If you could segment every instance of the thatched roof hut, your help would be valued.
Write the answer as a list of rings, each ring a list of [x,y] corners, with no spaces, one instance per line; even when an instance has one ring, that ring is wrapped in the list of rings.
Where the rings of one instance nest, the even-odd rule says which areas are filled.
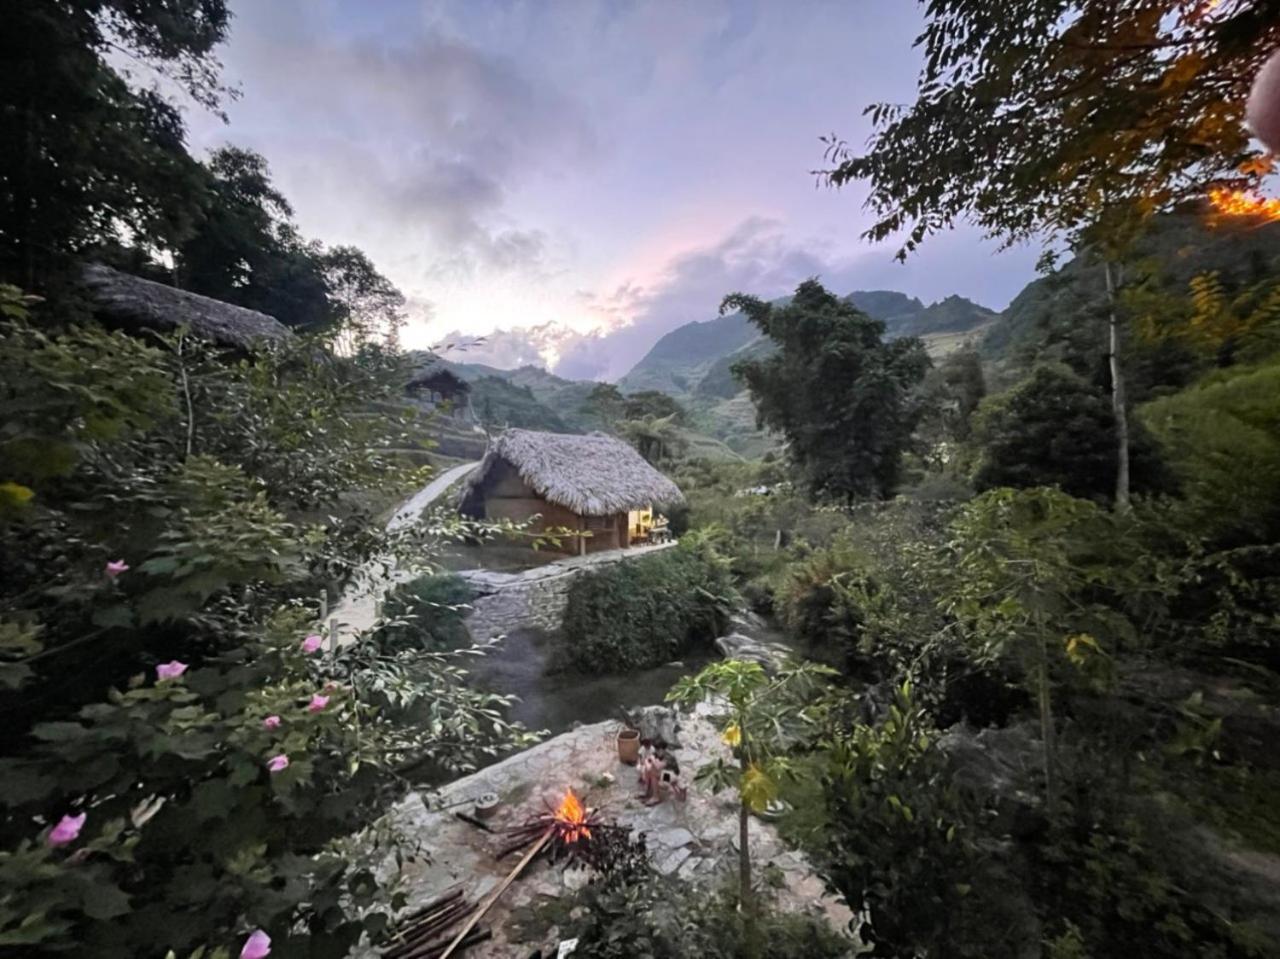
[[[107,324],[133,332],[149,329],[166,332],[185,325],[194,334],[223,346],[245,349],[258,341],[283,339],[293,335],[289,329],[269,315],[128,274],[100,264],[87,264],[82,271],[82,284],[92,300],[95,314]]]
[[[408,355],[413,363],[414,369],[406,388],[410,393],[432,392],[441,394],[446,400],[470,391],[470,385],[450,369],[442,358],[430,351],[414,351]]]
[[[599,433],[584,435],[560,434],[510,428],[493,439],[481,463],[468,480],[461,497],[461,511],[472,516],[523,521],[534,515],[542,516],[542,526],[591,531],[590,540],[582,545],[582,551],[628,547],[653,507],[683,504],[684,498],[678,487],[622,440]]]

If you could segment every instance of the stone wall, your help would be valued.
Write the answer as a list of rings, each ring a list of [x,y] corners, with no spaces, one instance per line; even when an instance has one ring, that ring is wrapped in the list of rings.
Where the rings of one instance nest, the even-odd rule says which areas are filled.
[[[536,568],[519,572],[476,570],[463,571],[458,574],[471,585],[477,595],[465,623],[474,642],[481,643],[520,628],[534,628],[550,632],[561,628],[570,587],[577,576],[586,571],[646,556],[675,546],[674,542],[567,558]]]

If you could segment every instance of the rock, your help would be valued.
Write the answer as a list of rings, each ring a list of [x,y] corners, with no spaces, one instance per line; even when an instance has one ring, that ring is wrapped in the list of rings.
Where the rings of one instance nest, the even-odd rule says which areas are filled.
[[[564,889],[569,892],[575,892],[586,886],[591,881],[591,870],[584,868],[570,868],[562,870],[561,881]]]
[[[1043,780],[1042,750],[1034,723],[1027,722],[1012,727],[975,729],[966,725],[956,725],[947,730],[939,740],[939,747],[948,756],[952,785],[994,808],[1003,822],[997,828],[1016,836],[1028,834],[1038,828],[1041,816],[1041,796],[1039,785]]]
[[[642,740],[662,741],[672,748],[680,748],[678,715],[674,709],[662,706],[648,706],[629,710],[623,707],[622,713],[630,727],[639,730]]]
[[[656,866],[658,872],[664,875],[670,875],[678,870],[681,866],[692,854],[692,850],[686,847],[682,847],[674,850],[659,862]]]
[[[763,619],[755,613],[747,610],[740,610],[729,617],[729,624],[733,633],[741,634],[750,637],[754,637],[768,630]]]
[[[715,645],[726,659],[742,660],[759,663],[767,672],[774,673],[782,668],[790,656],[790,651],[782,645],[760,641],[742,633],[735,632],[715,639]]]
[[[688,845],[694,840],[693,834],[687,829],[680,827],[676,827],[659,831],[650,835],[654,842],[662,846],[674,849]]]

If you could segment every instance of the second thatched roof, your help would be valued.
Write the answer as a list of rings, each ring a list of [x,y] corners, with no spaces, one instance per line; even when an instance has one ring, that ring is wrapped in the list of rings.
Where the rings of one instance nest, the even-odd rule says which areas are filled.
[[[463,495],[464,501],[482,487],[488,474],[501,460],[509,463],[526,483],[547,501],[561,505],[581,516],[609,515],[659,505],[672,505],[684,502],[683,494],[673,482],[643,459],[635,449],[619,439],[600,433],[584,435],[559,434],[520,429],[508,429],[493,439],[480,466],[471,476]]]
[[[266,314],[125,273],[98,263],[91,263],[82,268],[82,282],[93,301],[94,312],[104,321],[134,333],[149,329],[167,332],[184,325],[194,334],[223,346],[246,349],[258,341],[284,339],[292,336],[291,331],[273,317]]]

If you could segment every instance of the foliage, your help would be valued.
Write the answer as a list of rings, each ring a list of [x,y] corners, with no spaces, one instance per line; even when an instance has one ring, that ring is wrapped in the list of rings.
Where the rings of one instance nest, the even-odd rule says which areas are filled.
[[[1255,366],[1233,368],[1212,373],[1182,392],[1150,402],[1140,410],[1141,419],[1160,442],[1181,487],[1186,513],[1182,522],[1194,530],[1211,536],[1250,541],[1274,541],[1280,534],[1280,487],[1280,358]]]
[[[483,424],[493,429],[509,427],[534,429],[555,432],[570,432],[569,428],[555,411],[538,401],[528,386],[517,385],[500,376],[485,376],[471,382],[471,401]]]
[[[576,578],[570,587],[562,627],[562,654],[566,663],[584,671],[620,672],[665,664],[692,650],[708,647],[723,632],[735,593],[723,561],[706,545],[699,547],[682,541],[677,547],[658,554],[588,572]]]
[[[384,601],[383,616],[390,624],[381,631],[380,640],[393,648],[420,648],[441,651],[461,648],[469,644],[469,636],[462,619],[475,594],[469,584],[458,575],[441,573],[422,577],[398,586],[389,593]]]
[[[35,952],[84,951],[111,957],[236,947],[253,928],[267,929],[281,953],[341,955],[363,934],[382,935],[394,893],[376,880],[370,868],[391,850],[385,829],[351,840],[405,787],[407,769],[460,770],[522,736],[502,719],[503,699],[471,691],[461,668],[440,654],[385,649],[367,638],[332,656],[308,655],[301,645],[315,614],[306,602],[385,549],[411,565],[424,559],[418,535],[381,536],[342,497],[415,479],[388,457],[400,440],[397,417],[368,417],[369,403],[397,394],[396,362],[374,348],[339,357],[307,341],[229,360],[179,333],[147,343],[87,325],[39,328],[22,316],[29,303],[6,292],[0,336],[3,470],[0,491],[0,712],[6,717],[0,826],[0,941]],[[67,847],[50,845],[49,825],[79,813],[86,815],[82,836]],[[426,718],[409,724],[406,711],[420,700],[431,703]]]
[[[657,419],[671,417],[677,425],[684,424],[687,414],[683,407],[669,395],[657,390],[644,390],[627,395],[624,399],[623,414],[626,419],[634,420],[649,417]]]
[[[836,721],[816,754],[826,808],[821,827],[802,838],[814,852],[828,881],[852,903],[861,903],[868,914],[859,932],[874,956],[924,955],[989,957],[1018,955],[1013,899],[1002,904],[991,861],[984,861],[971,834],[975,814],[951,783],[948,766],[929,713],[916,700],[908,683],[896,689],[893,703],[874,725]]]
[[[647,414],[639,419],[624,420],[616,424],[619,434],[634,446],[647,461],[655,464],[670,458],[682,449],[684,440],[676,424],[678,414],[674,413],[660,418]]]
[[[700,888],[650,872],[642,876],[588,884],[576,897],[576,917],[558,925],[563,939],[576,938],[579,944],[574,954],[591,959],[676,959],[694,955],[718,959],[735,959],[752,954],[760,959],[788,959],[801,955],[815,958],[848,956],[851,942],[832,931],[822,918],[766,908],[750,927],[742,919],[731,893]]]
[[[870,205],[878,219],[864,234],[876,242],[904,232],[903,256],[927,237],[968,216],[988,233],[1012,240],[1076,230],[1098,220],[1102,208],[1132,207],[1144,215],[1169,208],[1219,178],[1256,184],[1263,169],[1244,163],[1256,157],[1242,119],[1250,85],[1273,45],[1279,28],[1265,5],[1233,2],[1208,7],[1171,0],[1011,0],[988,4],[941,0],[930,5],[919,44],[925,57],[914,105],[881,104],[868,108],[875,131],[864,155],[833,142],[831,182],[870,181]]]
[[[756,913],[749,840],[749,813],[762,812],[777,798],[779,779],[789,774],[792,767],[787,752],[799,744],[815,721],[815,708],[811,704],[823,678],[833,671],[814,664],[789,665],[771,677],[758,662],[726,660],[710,664],[696,675],[683,677],[668,693],[667,700],[687,707],[703,701],[723,702],[727,707],[721,730],[724,742],[730,747],[737,761],[736,768],[718,756],[696,772],[696,781],[709,784],[714,794],[733,786],[739,793],[739,861],[738,894],[750,936]]]
[[[757,408],[758,422],[787,436],[790,456],[802,471],[809,491],[844,499],[890,496],[898,482],[902,454],[914,429],[916,414],[909,402],[910,391],[923,377],[930,363],[919,340],[907,338],[883,342],[884,326],[826,291],[816,280],[801,283],[789,305],[779,308],[739,293],[725,298],[721,312],[737,307],[779,347],[777,354],[740,363],[734,370],[746,383]]]
[[[1005,486],[1010,487],[1057,486],[1073,496],[1106,502],[1115,491],[1115,423],[1106,397],[1064,365],[1040,364],[1008,391],[985,398],[978,408],[974,420],[973,442],[979,453],[972,480],[979,491]],[[1169,485],[1148,436],[1136,429],[1132,442],[1133,484],[1134,490],[1158,490]]]
[[[138,249],[170,249],[186,235],[198,215],[199,167],[184,151],[182,114],[153,81],[163,77],[173,91],[188,93],[201,105],[215,109],[223,96],[213,51],[226,35],[231,15],[223,0],[200,0],[175,8],[110,0],[81,0],[57,4],[21,4],[7,12],[2,47],[6,68],[0,76],[0,177],[7,185],[0,197],[0,279],[43,290],[57,284],[72,257],[92,247],[113,244],[125,225]],[[112,65],[108,58],[148,72],[143,83]]]

